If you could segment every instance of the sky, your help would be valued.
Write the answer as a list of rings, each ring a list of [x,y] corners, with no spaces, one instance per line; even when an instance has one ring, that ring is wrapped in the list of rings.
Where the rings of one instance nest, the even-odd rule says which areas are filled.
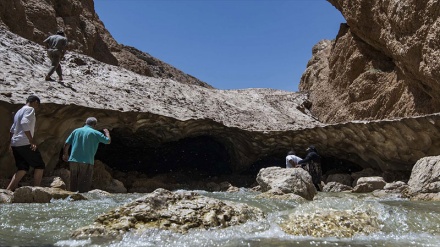
[[[134,47],[155,57],[219,89],[271,88],[289,91],[297,91],[301,76],[304,72],[308,61],[312,55],[312,47],[322,39],[335,39],[340,25],[346,21],[338,10],[325,0],[95,0],[95,10],[106,27],[118,43]]]

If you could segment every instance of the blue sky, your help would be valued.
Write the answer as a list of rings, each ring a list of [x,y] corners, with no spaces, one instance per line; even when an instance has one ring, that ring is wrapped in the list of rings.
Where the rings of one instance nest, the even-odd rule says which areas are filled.
[[[313,45],[323,39],[335,39],[341,23],[345,22],[340,12],[325,0],[95,0],[95,9],[108,30],[119,43],[135,47],[219,89],[270,88],[292,91],[298,91],[298,84],[310,58]]]

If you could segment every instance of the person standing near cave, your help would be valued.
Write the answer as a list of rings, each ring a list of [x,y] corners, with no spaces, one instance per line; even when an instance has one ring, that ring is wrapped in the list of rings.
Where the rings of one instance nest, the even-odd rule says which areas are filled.
[[[321,158],[318,153],[314,145],[310,145],[306,150],[308,153],[306,157],[302,160],[297,163],[303,168],[305,167],[305,170],[311,175],[312,179],[312,181],[314,185],[318,191],[321,191],[320,185],[321,181],[322,174],[321,163]]]
[[[84,126],[76,129],[71,133],[67,139],[63,149],[63,161],[69,162],[70,174],[70,191],[74,192],[79,191],[80,193],[89,191],[91,189],[93,174],[94,157],[97,151],[99,143],[110,144],[111,142],[111,138],[108,129],[103,129],[104,134],[96,130],[97,120],[94,116],[87,118]],[[70,147],[72,147],[70,157],[68,153]]]
[[[35,110],[40,106],[40,100],[36,95],[32,95],[27,98],[26,103],[14,116],[14,121],[10,130],[10,150],[12,151],[16,164],[17,170],[7,188],[7,190],[14,191],[25,174],[26,174],[30,167],[34,167],[34,186],[40,186],[43,174],[45,168],[45,164],[35,142],[34,137],[35,124],[36,124]]]
[[[296,156],[295,151],[291,150],[292,151],[289,151],[286,157],[286,168],[294,168],[298,166],[298,162],[302,160],[300,157]]]
[[[55,72],[56,72],[59,78],[59,82],[63,80],[62,73],[62,69],[60,63],[60,62],[64,55],[65,54],[68,41],[63,31],[58,31],[57,34],[49,36],[49,37],[42,42],[46,43],[48,56],[51,61],[51,66],[48,73],[46,75],[45,80],[48,81],[53,81],[53,79],[51,79],[51,75]]]

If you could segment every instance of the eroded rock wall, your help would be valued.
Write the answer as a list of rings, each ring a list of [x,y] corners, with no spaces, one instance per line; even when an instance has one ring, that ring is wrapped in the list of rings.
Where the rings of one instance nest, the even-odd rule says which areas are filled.
[[[171,66],[158,59],[153,57],[147,53],[138,50],[132,47],[127,47],[118,43],[107,30],[95,11],[93,0],[34,0],[30,1],[20,0],[2,0],[0,3],[0,26],[6,28],[12,32],[37,43],[43,44],[43,41],[48,35],[53,34],[59,29],[64,30],[69,41],[68,50],[78,52],[94,58],[102,62],[112,65],[117,65],[142,75],[160,78],[172,79],[182,83],[191,84],[212,88],[210,85]]]
[[[422,0],[401,1],[361,0],[348,1],[338,0],[329,0],[345,17],[347,24],[342,24],[339,33],[334,41],[324,41],[315,46],[313,56],[301,80],[299,90],[309,92],[312,105],[312,112],[321,122],[334,123],[356,120],[389,119],[393,118],[414,116],[440,112],[440,102],[438,98],[440,75],[440,39],[440,10],[438,1]]]

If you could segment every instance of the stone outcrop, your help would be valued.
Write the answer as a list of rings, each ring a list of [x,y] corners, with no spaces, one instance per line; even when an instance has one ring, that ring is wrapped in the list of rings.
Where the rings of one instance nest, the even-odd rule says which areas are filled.
[[[285,194],[293,193],[302,197],[308,200],[313,200],[313,198],[317,192],[312,182],[312,179],[308,172],[301,168],[291,168],[270,167],[261,169],[257,176],[257,181],[261,188],[262,192],[279,191]],[[280,194],[279,192],[274,194]]]
[[[399,117],[407,117],[435,113],[440,111],[440,101],[437,96],[440,89],[438,85],[440,78],[440,41],[438,37],[440,33],[440,12],[437,1],[421,0],[402,1],[380,0],[356,0],[352,1],[338,0],[327,0],[332,4],[342,13],[348,24],[342,24],[335,41],[322,41],[313,48],[313,55],[303,76],[299,87],[301,91],[307,91],[310,95],[312,113],[322,122],[333,123],[356,120],[389,119]]]
[[[78,52],[94,58],[102,62],[113,65],[117,65],[142,75],[150,76],[158,78],[172,79],[183,83],[197,85],[205,87],[212,88],[210,85],[167,64],[162,61],[132,47],[128,47],[118,43],[106,29],[99,17],[95,12],[94,4],[93,0],[64,0],[60,2],[56,1],[36,0],[31,1],[13,0],[2,0],[0,3],[0,27],[6,28],[12,32],[42,45],[43,41],[48,35],[53,34],[58,30],[64,30],[69,40],[68,50]]]
[[[419,200],[440,200],[440,156],[434,156],[432,157],[426,157],[419,160],[413,167],[410,179],[408,183],[409,188],[406,194],[414,199]]]
[[[82,195],[78,193],[74,192],[66,191],[58,188],[36,187],[25,186],[16,189],[13,196],[12,201],[14,203],[50,203],[54,199],[67,199],[75,201],[78,200],[85,200],[86,198]]]
[[[13,192],[9,190],[4,189],[0,189],[0,204],[3,203],[11,203],[12,201],[13,196]]]
[[[356,185],[353,189],[352,192],[357,193],[365,193],[372,192],[376,190],[381,190],[385,187],[386,183],[382,177],[362,177],[360,178],[359,178]]]
[[[323,187],[322,191],[325,192],[342,192],[347,191],[351,192],[352,188],[353,189],[351,186],[347,186],[347,185],[336,182],[329,182]]]
[[[135,234],[149,228],[153,228],[184,233],[191,229],[202,229],[202,230],[221,227],[222,228],[242,224],[248,221],[264,219],[265,215],[260,209],[243,204],[227,201],[223,201],[198,195],[197,193],[191,192],[171,192],[163,189],[159,189],[151,193],[132,202],[99,216],[92,225],[81,228],[72,233],[72,238],[108,237],[113,238],[121,235],[129,231]]]
[[[380,222],[376,213],[366,211],[340,210],[342,211],[331,210],[325,212],[293,214],[289,215],[289,219],[282,223],[281,226],[282,230],[289,234],[303,236],[311,236],[321,238],[326,237],[349,238],[355,235],[367,235],[380,231]]]

